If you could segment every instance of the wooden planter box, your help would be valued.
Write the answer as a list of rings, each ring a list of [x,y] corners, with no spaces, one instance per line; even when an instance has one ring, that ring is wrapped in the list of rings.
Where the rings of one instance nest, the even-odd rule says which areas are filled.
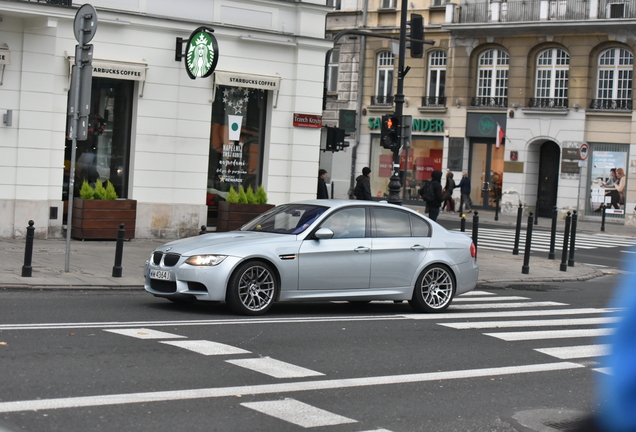
[[[130,239],[134,238],[136,223],[136,215],[137,201],[125,199],[109,200],[85,200],[75,197],[73,203],[72,226],[71,237],[78,239],[91,239],[116,240],[120,224],[123,222],[125,231],[124,239]]]
[[[236,230],[246,223],[275,206],[270,204],[249,204],[229,203],[225,201],[219,202],[218,210],[218,214],[216,232],[223,232]]]

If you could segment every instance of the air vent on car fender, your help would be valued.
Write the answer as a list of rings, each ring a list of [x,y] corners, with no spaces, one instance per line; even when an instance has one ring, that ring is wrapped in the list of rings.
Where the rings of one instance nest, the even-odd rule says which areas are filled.
[[[282,260],[291,260],[296,259],[297,255],[295,254],[284,254],[286,255],[281,255],[278,257]]]

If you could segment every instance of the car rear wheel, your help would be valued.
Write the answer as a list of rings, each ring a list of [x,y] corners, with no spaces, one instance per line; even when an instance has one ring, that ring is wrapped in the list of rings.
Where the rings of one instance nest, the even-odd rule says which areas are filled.
[[[419,312],[439,312],[445,310],[450,304],[454,296],[456,290],[454,278],[449,268],[443,265],[437,264],[433,264],[425,269],[420,275],[417,280],[412,299],[409,302],[414,309]]]
[[[278,287],[278,283],[275,274],[269,265],[261,261],[247,262],[239,266],[230,279],[226,296],[226,300],[231,309],[237,313],[247,315],[259,315],[264,313],[272,306]]]

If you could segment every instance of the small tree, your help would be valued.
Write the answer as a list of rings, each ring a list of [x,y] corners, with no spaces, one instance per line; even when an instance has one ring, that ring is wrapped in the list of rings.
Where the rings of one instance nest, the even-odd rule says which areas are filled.
[[[95,198],[95,192],[86,179],[85,179],[82,184],[79,194],[81,199],[83,199],[90,200]]]
[[[235,189],[232,187],[230,187],[226,201],[229,203],[238,203],[239,201],[239,196]]]
[[[99,180],[95,182],[95,199],[105,200],[106,198],[106,190],[101,182]]]
[[[109,179],[107,182],[107,186],[105,190],[105,199],[110,200],[116,200],[118,197],[113,184],[112,184]]]
[[[243,204],[247,204],[248,202],[247,196],[243,186],[240,186],[239,189],[239,193],[238,202]]]
[[[247,190],[246,192],[247,202],[250,204],[254,204],[256,203],[256,199],[252,186],[250,185]]]
[[[262,185],[258,187],[255,197],[257,205],[258,204],[267,204],[268,198],[267,200],[267,195]]]

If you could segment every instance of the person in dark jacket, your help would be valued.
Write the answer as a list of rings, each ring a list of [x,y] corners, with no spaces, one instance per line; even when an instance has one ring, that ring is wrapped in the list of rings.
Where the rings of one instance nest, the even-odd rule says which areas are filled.
[[[439,214],[443,199],[441,181],[442,175],[441,171],[436,170],[432,172],[431,176],[431,180],[430,187],[432,188],[433,192],[435,198],[431,201],[427,201],[427,207],[430,219],[436,221]]]
[[[362,171],[362,175],[358,176],[356,180],[356,185],[354,190],[354,194],[357,200],[372,200],[369,175],[370,175],[371,171],[369,167],[364,167]]]
[[[452,197],[455,186],[454,175],[451,171],[448,171],[446,175],[446,181],[445,186],[443,192],[443,203],[442,208],[445,208],[446,211],[454,213],[455,211],[455,205],[453,197]]]
[[[327,171],[324,169],[320,169],[319,172],[318,178],[317,195],[317,199],[329,199],[328,190],[325,180],[327,175]]]
[[[461,182],[460,180],[459,186],[461,193],[461,198],[468,213],[472,213],[472,201],[470,197],[471,187],[470,179],[468,177],[467,172],[463,172]],[[460,213],[462,210],[460,208]]]

